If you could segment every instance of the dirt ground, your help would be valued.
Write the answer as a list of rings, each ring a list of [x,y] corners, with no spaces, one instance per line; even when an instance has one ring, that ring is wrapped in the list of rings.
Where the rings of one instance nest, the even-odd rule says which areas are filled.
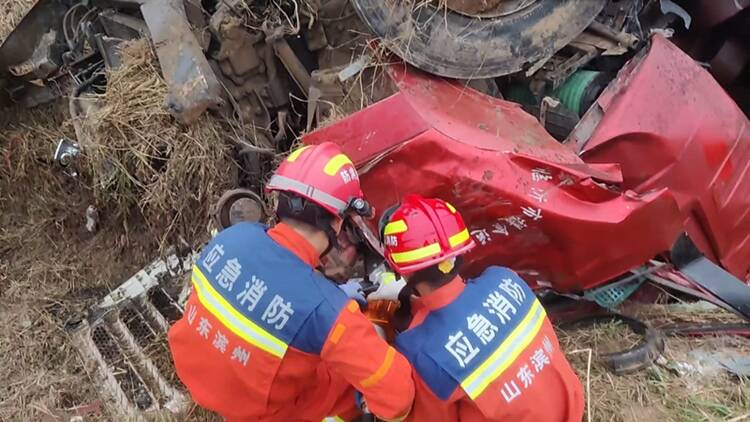
[[[154,179],[155,183],[140,187],[134,197],[109,195],[112,191],[103,191],[92,168],[83,168],[78,177],[71,177],[50,160],[58,139],[75,136],[64,101],[32,110],[12,109],[0,113],[0,322],[0,421],[69,421],[79,411],[92,413],[84,420],[117,420],[108,413],[96,386],[83,369],[83,363],[65,333],[66,321],[83,311],[163,251],[165,239],[156,232],[161,211],[168,222],[175,220],[174,203],[188,194],[156,198],[147,195],[186,177],[180,168],[174,168],[173,179]],[[599,362],[596,354],[628,346],[633,339],[619,325],[607,325],[588,330],[560,332],[561,341],[589,393],[589,421],[750,421],[750,384],[748,380],[700,362],[700,357],[710,356],[720,350],[750,356],[750,341],[738,338],[668,338],[666,356],[648,370],[624,376],[611,375]],[[207,172],[183,183],[187,187],[198,185],[202,192],[188,199],[192,214],[184,217],[195,223],[192,231],[177,223],[174,237],[181,236],[197,247],[208,238],[208,208],[227,185],[227,180],[216,178],[209,168],[199,167]],[[219,133],[217,143],[197,143],[206,136],[215,136],[222,126],[215,126],[209,135],[175,127],[159,113],[150,113],[151,121],[184,141],[195,140],[194,150],[186,150],[179,161],[197,165],[193,157],[212,157],[216,167],[225,168],[227,146]],[[0,41],[35,0],[5,0],[0,7]],[[687,309],[668,312],[695,321],[733,318],[724,314]],[[85,229],[85,213],[90,204],[99,208],[99,229],[93,234]],[[655,321],[664,319],[664,307],[636,311]],[[207,412],[194,408],[187,420],[218,420]],[[148,71],[148,61],[140,63]],[[157,136],[148,142],[161,142]],[[208,151],[205,144],[216,146]]]

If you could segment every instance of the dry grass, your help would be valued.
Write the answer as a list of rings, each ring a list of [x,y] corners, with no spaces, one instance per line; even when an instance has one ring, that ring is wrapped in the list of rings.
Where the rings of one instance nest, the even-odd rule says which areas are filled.
[[[711,354],[719,350],[732,352],[741,355],[750,355],[750,340],[728,336],[720,337],[688,338],[668,337],[664,358],[650,368],[636,373],[620,376],[609,373],[597,359],[598,354],[624,349],[632,346],[638,339],[621,323],[609,323],[590,328],[559,332],[561,344],[567,352],[585,349],[593,349],[593,361],[588,380],[591,385],[591,420],[616,422],[657,421],[730,421],[750,420],[750,382],[721,370],[704,369],[700,372],[687,373],[678,369],[695,366],[695,353]],[[570,360],[585,386],[587,379],[588,357],[586,353],[569,353]],[[677,320],[698,319],[690,311],[673,315]],[[665,312],[661,306],[651,306],[648,311],[656,314]],[[732,317],[721,312],[710,314],[711,319]]]
[[[31,8],[36,2],[36,0],[3,0],[0,4],[0,44],[4,41],[11,32],[14,27],[20,22],[23,17]]]
[[[116,230],[106,229],[92,235],[84,229],[84,210],[93,199],[83,179],[70,178],[54,167],[51,159],[56,142],[61,136],[71,135],[72,128],[65,124],[65,106],[58,104],[31,111],[20,109],[4,110],[0,137],[0,322],[0,353],[4,363],[0,368],[0,420],[38,420],[97,399],[94,389],[83,370],[77,355],[67,343],[62,327],[68,316],[89,306],[123,277],[133,271],[149,252],[148,242],[126,242]]]
[[[86,375],[76,352],[70,347],[63,329],[65,322],[76,313],[83,311],[157,255],[166,230],[198,244],[207,237],[208,208],[230,180],[232,168],[223,124],[207,118],[192,128],[177,127],[163,108],[164,85],[158,75],[149,49],[129,50],[129,65],[109,78],[113,89],[102,98],[110,103],[96,112],[96,121],[84,121],[84,127],[92,136],[76,178],[68,176],[51,161],[57,141],[63,137],[75,138],[66,100],[32,110],[13,108],[0,113],[0,304],[0,354],[4,362],[0,369],[0,420],[69,420],[74,407],[99,402],[97,388]],[[100,230],[92,234],[84,229],[86,207],[93,204],[100,208]],[[129,184],[92,183],[103,181],[109,165],[114,166],[117,177],[129,179]],[[105,413],[100,419],[109,420]]]
[[[158,64],[150,47],[145,41],[138,41],[123,47],[123,66],[110,73],[106,93],[91,98],[98,105],[81,122],[83,138],[81,142],[92,174],[94,190],[98,203],[106,206],[109,211],[119,213],[125,218],[135,209],[139,209],[150,229],[159,235],[159,242],[162,247],[167,246],[167,240],[175,242],[175,235],[184,236],[190,243],[199,240],[208,233],[208,208],[231,183],[235,166],[228,155],[230,147],[227,128],[218,120],[207,115],[190,127],[177,126],[163,104],[168,89],[158,72]]]

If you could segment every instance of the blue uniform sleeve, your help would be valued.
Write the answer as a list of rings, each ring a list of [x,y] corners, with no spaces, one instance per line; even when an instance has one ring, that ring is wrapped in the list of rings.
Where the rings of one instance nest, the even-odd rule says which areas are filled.
[[[320,354],[324,344],[333,326],[349,299],[346,296],[332,281],[328,280],[321,276],[313,275],[310,281],[310,289],[315,290],[310,294],[320,294],[321,300],[319,304],[302,325],[297,335],[291,342],[291,346],[303,352],[314,354]]]

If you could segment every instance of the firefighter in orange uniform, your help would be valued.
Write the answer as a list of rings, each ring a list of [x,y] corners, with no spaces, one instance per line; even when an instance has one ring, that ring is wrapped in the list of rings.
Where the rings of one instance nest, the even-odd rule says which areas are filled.
[[[414,395],[414,386],[408,361],[377,336],[372,325],[360,311],[359,305],[335,284],[316,270],[320,258],[334,246],[344,218],[354,204],[363,204],[358,175],[352,163],[333,143],[297,149],[283,162],[266,187],[280,193],[277,214],[281,222],[271,229],[257,224],[241,223],[220,232],[205,248],[194,266],[192,276],[193,290],[185,306],[184,316],[169,331],[169,343],[178,375],[197,403],[218,413],[230,421],[293,421],[350,420],[360,414],[355,399],[355,389],[361,393],[370,411],[384,420],[402,420],[410,411]]]
[[[392,269],[404,276],[407,288],[401,295],[410,320],[395,341],[396,348],[407,357],[414,369],[416,392],[414,407],[407,420],[417,421],[538,421],[549,422],[580,421],[583,415],[584,401],[581,384],[565,357],[545,311],[533,293],[519,276],[507,268],[489,266],[479,278],[465,281],[458,275],[463,255],[475,246],[459,213],[446,201],[410,195],[395,209],[385,215],[381,229],[388,261]]]

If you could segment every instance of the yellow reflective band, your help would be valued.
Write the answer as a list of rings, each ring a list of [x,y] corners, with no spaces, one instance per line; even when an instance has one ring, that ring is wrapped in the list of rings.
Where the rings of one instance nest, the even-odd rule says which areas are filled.
[[[202,305],[228,329],[247,342],[279,358],[285,355],[288,345],[247,318],[238,311],[212,287],[198,267],[194,265],[192,279],[198,298]]]
[[[468,229],[464,229],[463,231],[458,233],[459,234],[454,235],[449,238],[449,243],[451,247],[455,247],[464,243],[470,238],[470,233],[469,235]]]
[[[406,232],[408,228],[404,220],[399,220],[388,223],[385,227],[384,230],[384,235],[391,235]]]
[[[474,371],[461,383],[462,388],[472,400],[479,396],[483,391],[509,367],[515,362],[518,357],[536,337],[547,315],[539,302],[536,298],[527,314],[520,323],[493,353]]]
[[[451,203],[445,202],[446,205],[449,210],[453,215],[454,213],[455,215],[456,211],[455,207],[450,204]]]
[[[395,355],[395,349],[389,346],[387,350],[386,354],[382,363],[375,373],[366,378],[361,381],[361,385],[364,389],[372,386],[378,383],[387,373],[392,366]]]
[[[438,242],[430,245],[420,248],[405,252],[397,253],[392,253],[391,257],[394,263],[401,263],[410,262],[429,257],[439,254],[441,250]]]
[[[322,422],[346,422],[345,420],[337,416],[330,416],[322,419]]]
[[[299,148],[290,153],[287,159],[288,162],[293,162],[307,149],[311,147],[309,146],[305,146],[300,148]]]
[[[455,258],[451,258],[441,262],[438,266],[438,268],[443,274],[447,274],[454,269],[455,265]]]
[[[329,160],[329,161],[324,168],[324,173],[330,176],[336,175],[342,167],[348,164],[354,165],[351,161],[345,154],[339,154]]]
[[[396,277],[394,273],[390,272],[385,272],[381,277],[381,283],[384,285],[388,285],[396,281]]]

